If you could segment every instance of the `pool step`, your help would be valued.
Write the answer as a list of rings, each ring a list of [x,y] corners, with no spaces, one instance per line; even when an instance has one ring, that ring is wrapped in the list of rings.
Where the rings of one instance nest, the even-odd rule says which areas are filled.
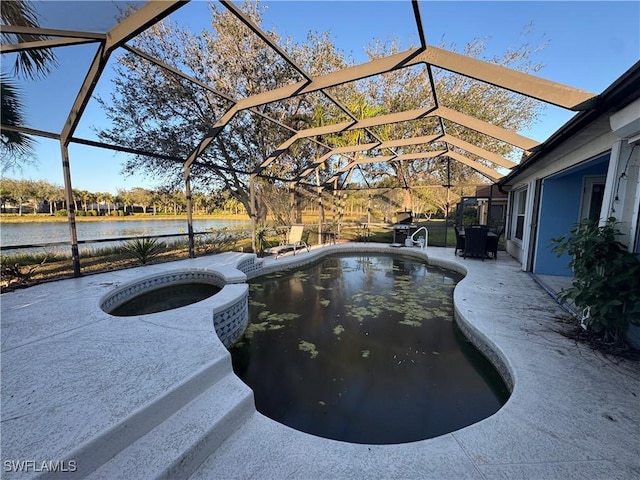
[[[199,467],[201,463],[215,451],[226,438],[238,429],[255,410],[252,391],[232,373],[230,373],[158,425],[87,476],[91,479],[118,479],[145,478],[172,479],[187,478]]]

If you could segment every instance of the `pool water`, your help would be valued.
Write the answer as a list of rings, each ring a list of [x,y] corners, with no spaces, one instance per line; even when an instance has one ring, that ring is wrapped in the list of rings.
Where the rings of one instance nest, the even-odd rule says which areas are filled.
[[[128,300],[108,313],[112,315],[117,316],[130,316],[147,314],[174,309],[189,305],[205,299],[219,292],[222,288],[208,283],[188,283],[167,286],[144,292]]]
[[[332,256],[306,269],[279,273],[254,279],[250,284],[250,324],[242,339],[231,349],[234,372],[254,390],[257,410],[272,419],[296,429],[322,437],[356,443],[393,444],[432,438],[472,424],[495,413],[508,400],[508,390],[497,371],[464,337],[453,321],[452,292],[461,274],[429,266],[418,260],[402,256]]]

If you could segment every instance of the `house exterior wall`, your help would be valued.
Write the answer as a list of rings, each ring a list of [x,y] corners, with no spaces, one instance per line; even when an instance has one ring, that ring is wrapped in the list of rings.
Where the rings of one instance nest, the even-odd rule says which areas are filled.
[[[560,257],[552,251],[553,244],[552,239],[568,234],[572,225],[580,221],[580,214],[584,177],[605,175],[607,171],[609,155],[607,154],[587,163],[584,167],[575,169],[561,175],[546,178],[543,182],[535,253],[534,272],[544,274],[568,276],[572,275],[569,265],[570,257],[566,254]]]
[[[609,214],[621,220],[619,227],[623,234],[621,241],[629,246],[629,250],[640,255],[640,98],[610,117],[611,129],[620,139],[613,150],[618,152],[617,161],[611,163],[607,186],[611,189],[610,202],[607,206]],[[640,348],[640,327],[631,325],[627,333],[627,338],[636,348]]]
[[[528,197],[525,227],[529,233],[520,243],[512,240],[513,231],[508,232],[507,251],[522,263],[522,269],[544,274],[572,276],[568,267],[569,257],[559,258],[551,251],[550,239],[568,233],[571,226],[579,220],[584,176],[607,174],[600,217],[601,225],[610,217],[616,217],[618,229],[623,233],[619,239],[630,251],[640,254],[640,98],[616,113],[603,115],[544,156],[536,159],[536,163],[510,179],[509,212],[511,216],[514,197],[519,188],[528,187]],[[627,333],[628,340],[640,349],[640,327],[632,326]],[[536,181],[542,181],[539,198],[534,198]],[[607,162],[601,161],[606,154]],[[533,262],[528,261],[533,253]],[[508,223],[512,225],[513,221],[509,218]]]
[[[534,196],[536,182],[568,170],[588,160],[600,157],[611,149],[612,145],[617,139],[610,131],[607,118],[596,122],[576,137],[552,152],[527,170],[522,176],[517,178],[509,194],[509,218],[507,223],[511,224],[511,217],[514,192],[524,188],[528,188],[528,198],[525,216],[525,228],[527,232],[522,242],[515,240],[513,229],[508,230],[506,245],[507,252],[521,263],[524,271],[528,270],[527,259],[532,255],[537,255],[536,246],[537,234],[532,238],[534,227],[538,225],[538,217],[534,219],[534,206],[540,206],[541,199]],[[577,213],[570,219],[557,219],[567,222],[567,231],[577,220]],[[579,197],[577,201],[579,209]]]
[[[511,230],[508,234],[506,244],[507,252],[523,264],[523,270],[533,270],[540,267],[544,270],[538,273],[546,273],[547,261],[539,262],[539,256],[548,257],[548,252],[541,251],[547,247],[548,237],[544,231],[545,225],[552,225],[554,221],[558,222],[567,221],[567,229],[578,220],[576,215],[569,219],[550,219],[546,218],[550,213],[550,203],[560,192],[555,189],[553,183],[549,184],[551,177],[557,176],[585,162],[611,151],[609,166],[605,173],[607,178],[601,215],[601,223],[611,216],[616,217],[623,235],[620,239],[632,251],[639,252],[638,230],[640,226],[640,136],[640,122],[635,120],[640,114],[640,100],[611,115],[605,115],[597,119],[589,126],[525,170],[522,175],[514,178],[509,197],[510,205],[515,191],[529,185],[530,198],[534,191],[531,187],[537,179],[548,185],[543,188],[541,198],[532,198],[527,207],[526,228],[536,235],[528,242],[514,241]],[[534,206],[540,206],[540,215],[534,219],[533,214]],[[533,252],[534,256],[534,264],[528,264],[527,259]],[[566,190],[565,203],[570,197],[571,190]],[[544,200],[545,193],[551,195],[549,199]],[[569,214],[568,205],[562,208]],[[615,123],[615,117],[624,119]],[[612,126],[618,126],[617,130],[613,130]],[[509,207],[509,216],[513,208]]]
[[[527,194],[527,201],[525,204],[525,216],[524,218],[525,232],[531,231],[527,226],[531,226],[531,222],[532,209],[526,204],[531,202],[533,188],[528,184],[524,184],[513,190],[509,193],[508,208],[508,212],[506,235],[506,250],[510,255],[518,260],[521,264],[525,265],[525,249],[528,239],[523,236],[521,240],[516,238],[516,229],[514,225],[514,212],[518,207],[518,201],[516,197],[524,190]]]
[[[605,218],[614,217],[620,222],[618,227],[622,234],[619,241],[629,247],[630,251],[638,251],[636,240],[638,233],[638,218],[640,202],[640,140],[635,144],[630,144],[623,139],[616,142],[612,151],[612,159],[607,176],[607,184],[605,190],[605,196],[607,200]]]

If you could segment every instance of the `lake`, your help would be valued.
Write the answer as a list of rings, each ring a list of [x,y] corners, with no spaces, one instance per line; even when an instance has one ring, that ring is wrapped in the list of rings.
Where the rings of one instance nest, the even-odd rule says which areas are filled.
[[[78,240],[93,240],[123,237],[160,235],[186,233],[188,229],[186,217],[155,220],[111,220],[83,222],[77,222],[77,232]],[[23,223],[1,223],[0,234],[0,242],[2,247],[18,245],[37,245],[47,243],[68,242],[70,238],[68,223],[64,222],[27,222]],[[250,229],[251,224],[250,220],[204,219],[193,219],[194,232],[203,232],[213,228]],[[38,251],[43,249],[14,249],[2,251],[5,255]],[[92,244],[86,247],[96,248],[114,245],[110,242],[96,244]],[[68,246],[61,247],[50,247],[46,250],[65,251],[69,250]]]

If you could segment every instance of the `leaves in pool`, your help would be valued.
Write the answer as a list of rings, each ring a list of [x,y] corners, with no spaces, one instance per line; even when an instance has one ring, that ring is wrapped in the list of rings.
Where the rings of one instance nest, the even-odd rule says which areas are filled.
[[[300,317],[301,315],[302,314],[294,313],[272,313],[267,317],[267,321],[272,322],[281,322],[291,320],[293,320]]]
[[[305,341],[300,341],[298,346],[298,350],[310,353],[311,358],[315,358],[317,357],[319,353],[315,344]]]
[[[453,317],[451,306],[455,275],[450,282],[445,279],[447,274],[412,260],[383,257],[359,263],[360,257],[350,256],[345,259],[332,258],[322,261],[327,268],[311,268],[306,276],[291,271],[277,279],[258,278],[254,282],[264,284],[249,307],[252,322],[242,343],[232,350],[235,371],[255,392],[256,406],[260,412],[287,425],[321,436],[362,443],[398,443],[437,436],[485,417],[481,415],[462,421],[460,406],[463,402],[442,402],[442,398],[451,398],[458,391],[471,406],[489,405],[488,414],[493,413],[500,403],[491,391],[477,402],[474,396],[483,378],[495,374],[487,371],[478,376],[465,361],[470,357],[468,342],[460,344],[455,327],[445,321]],[[397,426],[391,437],[376,437],[381,418],[388,422],[383,427]],[[452,412],[452,424],[439,427],[447,418],[447,409]],[[416,421],[424,418],[429,415],[429,422]],[[453,368],[454,375],[443,367]]]
[[[266,322],[262,322],[260,323],[250,323],[245,331],[245,337],[251,339],[249,338],[253,338],[254,334],[259,331],[263,331],[267,330],[268,323]]]
[[[287,312],[289,313],[273,313],[267,310],[262,310],[258,315],[258,320],[266,320],[267,323],[278,322],[282,322],[299,318],[302,314]]]
[[[422,326],[422,322],[418,320],[414,320],[406,319],[399,322],[399,324],[415,327],[419,327]]]
[[[452,304],[452,298],[453,283],[450,288],[444,288],[443,282],[439,276],[423,277],[421,282],[417,282],[411,277],[404,277],[394,278],[393,288],[381,294],[374,294],[368,291],[360,291],[349,298],[354,303],[346,304],[347,314],[361,323],[368,318],[378,317],[385,311],[398,313],[403,317],[398,323],[409,326],[416,327],[421,326],[423,321],[438,318],[451,319],[447,312]],[[431,305],[429,310],[424,309],[424,298],[429,298]],[[394,265],[394,271],[401,270]]]

